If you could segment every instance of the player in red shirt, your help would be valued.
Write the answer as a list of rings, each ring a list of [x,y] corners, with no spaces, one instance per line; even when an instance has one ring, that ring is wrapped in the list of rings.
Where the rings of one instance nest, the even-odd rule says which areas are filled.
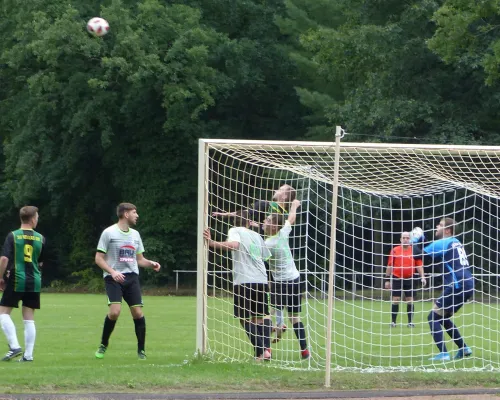
[[[413,275],[417,269],[421,279],[422,286],[425,286],[427,282],[423,272],[422,260],[418,260],[413,257],[413,251],[410,242],[410,232],[402,232],[401,237],[401,245],[393,248],[390,253],[387,266],[385,288],[392,289],[392,321],[391,326],[395,328],[398,312],[399,314],[399,305],[403,292],[407,303],[408,327],[414,328],[413,317],[414,309],[413,302],[415,295],[415,288]]]

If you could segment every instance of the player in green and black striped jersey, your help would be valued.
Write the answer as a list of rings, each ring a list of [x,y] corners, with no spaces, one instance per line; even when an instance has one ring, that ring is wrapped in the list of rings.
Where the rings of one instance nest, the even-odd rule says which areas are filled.
[[[1,361],[8,361],[22,354],[22,350],[17,338],[16,329],[10,315],[13,308],[18,308],[19,301],[22,301],[22,313],[24,322],[25,344],[25,352],[20,361],[32,361],[36,334],[34,319],[34,309],[40,309],[41,269],[43,262],[43,248],[45,244],[44,236],[34,230],[38,223],[38,208],[33,206],[25,206],[20,209],[21,228],[8,234],[4,243],[0,260],[0,289],[4,291],[0,304],[0,324],[6,336],[10,349]]]

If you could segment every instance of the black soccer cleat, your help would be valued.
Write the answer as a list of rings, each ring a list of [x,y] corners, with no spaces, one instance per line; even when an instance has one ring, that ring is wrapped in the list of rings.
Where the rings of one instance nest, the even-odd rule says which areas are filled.
[[[10,349],[2,359],[2,361],[9,361],[14,358],[20,356],[22,353],[22,349],[20,348],[16,348],[18,349]]]
[[[24,355],[17,361],[20,362],[33,362],[33,358],[29,359],[27,359]]]

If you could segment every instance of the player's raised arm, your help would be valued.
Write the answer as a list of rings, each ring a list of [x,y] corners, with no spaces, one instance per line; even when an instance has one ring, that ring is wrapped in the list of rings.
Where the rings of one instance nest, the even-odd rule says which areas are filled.
[[[410,242],[412,246],[413,256],[414,260],[419,260],[426,265],[430,265],[434,263],[434,258],[431,254],[425,253],[423,243],[425,240],[425,236],[423,231],[420,227],[416,227],[412,230],[411,235]]]
[[[294,224],[296,220],[297,210],[301,205],[301,204],[300,200],[296,199],[292,201],[289,214],[288,217],[288,222],[292,225]]]

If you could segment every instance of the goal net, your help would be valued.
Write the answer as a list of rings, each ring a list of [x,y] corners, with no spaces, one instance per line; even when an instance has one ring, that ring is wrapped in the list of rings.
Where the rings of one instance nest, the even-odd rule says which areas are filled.
[[[199,237],[204,226],[210,227],[214,240],[226,241],[231,219],[211,214],[250,208],[256,200],[271,200],[276,189],[283,184],[293,185],[302,203],[289,241],[303,288],[301,319],[305,327],[307,344],[312,357],[303,360],[296,335],[285,310],[286,330],[278,342],[272,344],[272,365],[285,368],[324,369],[328,360],[330,369],[371,371],[457,369],[476,370],[498,370],[500,366],[499,259],[499,246],[500,148],[426,145],[400,145],[344,142],[338,147],[340,162],[335,164],[336,143],[297,142],[200,140],[199,215]],[[404,295],[399,303],[396,325],[391,324],[394,311],[391,291],[383,287],[389,252],[400,243],[401,233],[418,226],[423,229],[428,241],[434,239],[435,227],[444,216],[457,220],[457,237],[464,245],[475,280],[474,297],[452,318],[473,353],[471,357],[456,361],[438,362],[429,360],[438,350],[431,335],[427,317],[443,287],[442,273],[436,268],[425,266],[427,286],[414,285],[412,326],[408,326],[408,307]],[[233,315],[232,254],[207,248],[200,239],[198,245],[198,350],[215,360],[241,362],[251,362],[253,358],[252,346],[239,322]],[[327,343],[328,331],[328,292],[333,296],[331,343]],[[458,349],[444,330],[446,344],[452,358]],[[334,192],[337,197],[336,217],[332,222],[332,207]],[[332,225],[336,231],[335,247],[331,248]],[[335,167],[338,167],[338,186],[334,186]],[[330,272],[334,275],[332,288],[328,286]]]

